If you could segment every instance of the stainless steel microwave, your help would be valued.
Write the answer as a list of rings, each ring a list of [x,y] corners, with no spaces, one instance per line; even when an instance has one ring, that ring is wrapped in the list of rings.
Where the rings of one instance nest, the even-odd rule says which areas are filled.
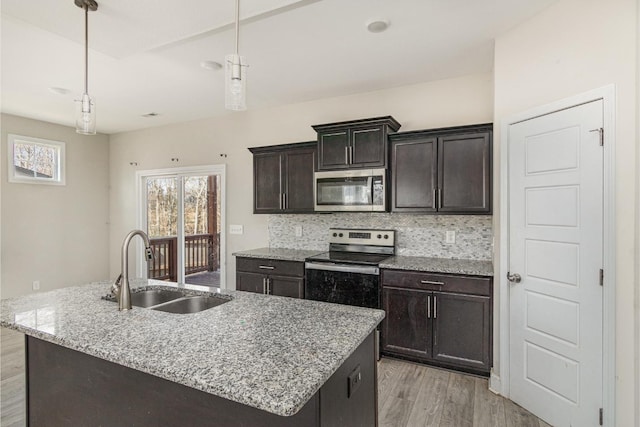
[[[386,169],[375,169],[315,172],[314,177],[314,189],[315,211],[334,212],[365,212],[386,211]]]

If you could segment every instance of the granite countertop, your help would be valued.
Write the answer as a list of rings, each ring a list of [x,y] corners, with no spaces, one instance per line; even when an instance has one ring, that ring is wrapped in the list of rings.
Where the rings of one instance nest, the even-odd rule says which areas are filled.
[[[432,258],[426,257],[401,256],[395,256],[384,261],[380,264],[380,268],[404,270],[410,270],[437,273],[459,274],[481,276],[493,277],[494,274],[492,261],[479,260],[457,259]]]
[[[250,250],[232,253],[232,255],[238,257],[259,258],[279,260],[298,261],[304,262],[307,257],[313,256],[327,251],[315,250],[306,250],[282,248],[259,248]]]
[[[234,291],[219,292],[234,299],[224,304],[195,314],[175,314],[135,307],[129,311],[119,312],[116,303],[101,299],[112,283],[105,281],[0,301],[0,325],[50,342],[231,400],[282,416],[289,416],[298,412],[326,381],[375,328],[384,316],[384,311],[349,306]],[[131,280],[132,289],[145,286],[168,287],[168,282],[150,280]],[[173,284],[180,288],[196,291],[201,287]]]

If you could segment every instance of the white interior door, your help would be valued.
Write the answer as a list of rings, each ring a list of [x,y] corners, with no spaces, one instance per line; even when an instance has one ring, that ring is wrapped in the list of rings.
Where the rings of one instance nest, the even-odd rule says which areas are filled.
[[[596,101],[510,125],[508,134],[509,168],[509,272],[521,275],[521,282],[510,281],[510,398],[554,426],[598,426],[603,396],[603,311],[600,273],[603,263],[603,151],[598,130],[603,126],[603,101]]]

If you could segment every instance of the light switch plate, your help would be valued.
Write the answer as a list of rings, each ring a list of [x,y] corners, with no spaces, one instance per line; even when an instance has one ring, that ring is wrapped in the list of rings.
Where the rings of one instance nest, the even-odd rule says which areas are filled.
[[[243,233],[243,226],[241,225],[230,225],[229,228],[229,233],[232,234],[242,235]]]
[[[302,226],[298,225],[300,226],[295,226],[295,236],[298,237],[302,237],[303,233],[303,229]]]

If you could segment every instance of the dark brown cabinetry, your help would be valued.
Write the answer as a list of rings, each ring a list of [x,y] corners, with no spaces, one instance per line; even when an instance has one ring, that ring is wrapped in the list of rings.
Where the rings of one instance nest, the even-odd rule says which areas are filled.
[[[401,133],[390,136],[391,154],[392,212],[406,212],[466,214],[486,214],[491,213],[492,124],[459,127]]]
[[[309,213],[314,211],[313,188],[313,174],[315,170],[317,147],[315,140],[307,143],[291,144],[275,146],[250,148],[249,150],[253,153],[254,177],[254,213]]]
[[[396,356],[485,375],[489,373],[491,367],[492,341],[492,278],[470,276],[448,275],[439,275],[419,272],[392,270],[382,270],[382,292],[383,306],[386,313],[382,330],[382,353],[392,356]]]
[[[395,132],[399,129],[400,124],[390,116],[376,118],[312,126],[318,132],[318,170],[331,170],[351,168],[387,167],[387,138],[390,133]]]
[[[236,289],[242,291],[297,298],[304,298],[304,265],[302,262],[290,261],[284,261],[255,258],[237,258],[236,263]]]

